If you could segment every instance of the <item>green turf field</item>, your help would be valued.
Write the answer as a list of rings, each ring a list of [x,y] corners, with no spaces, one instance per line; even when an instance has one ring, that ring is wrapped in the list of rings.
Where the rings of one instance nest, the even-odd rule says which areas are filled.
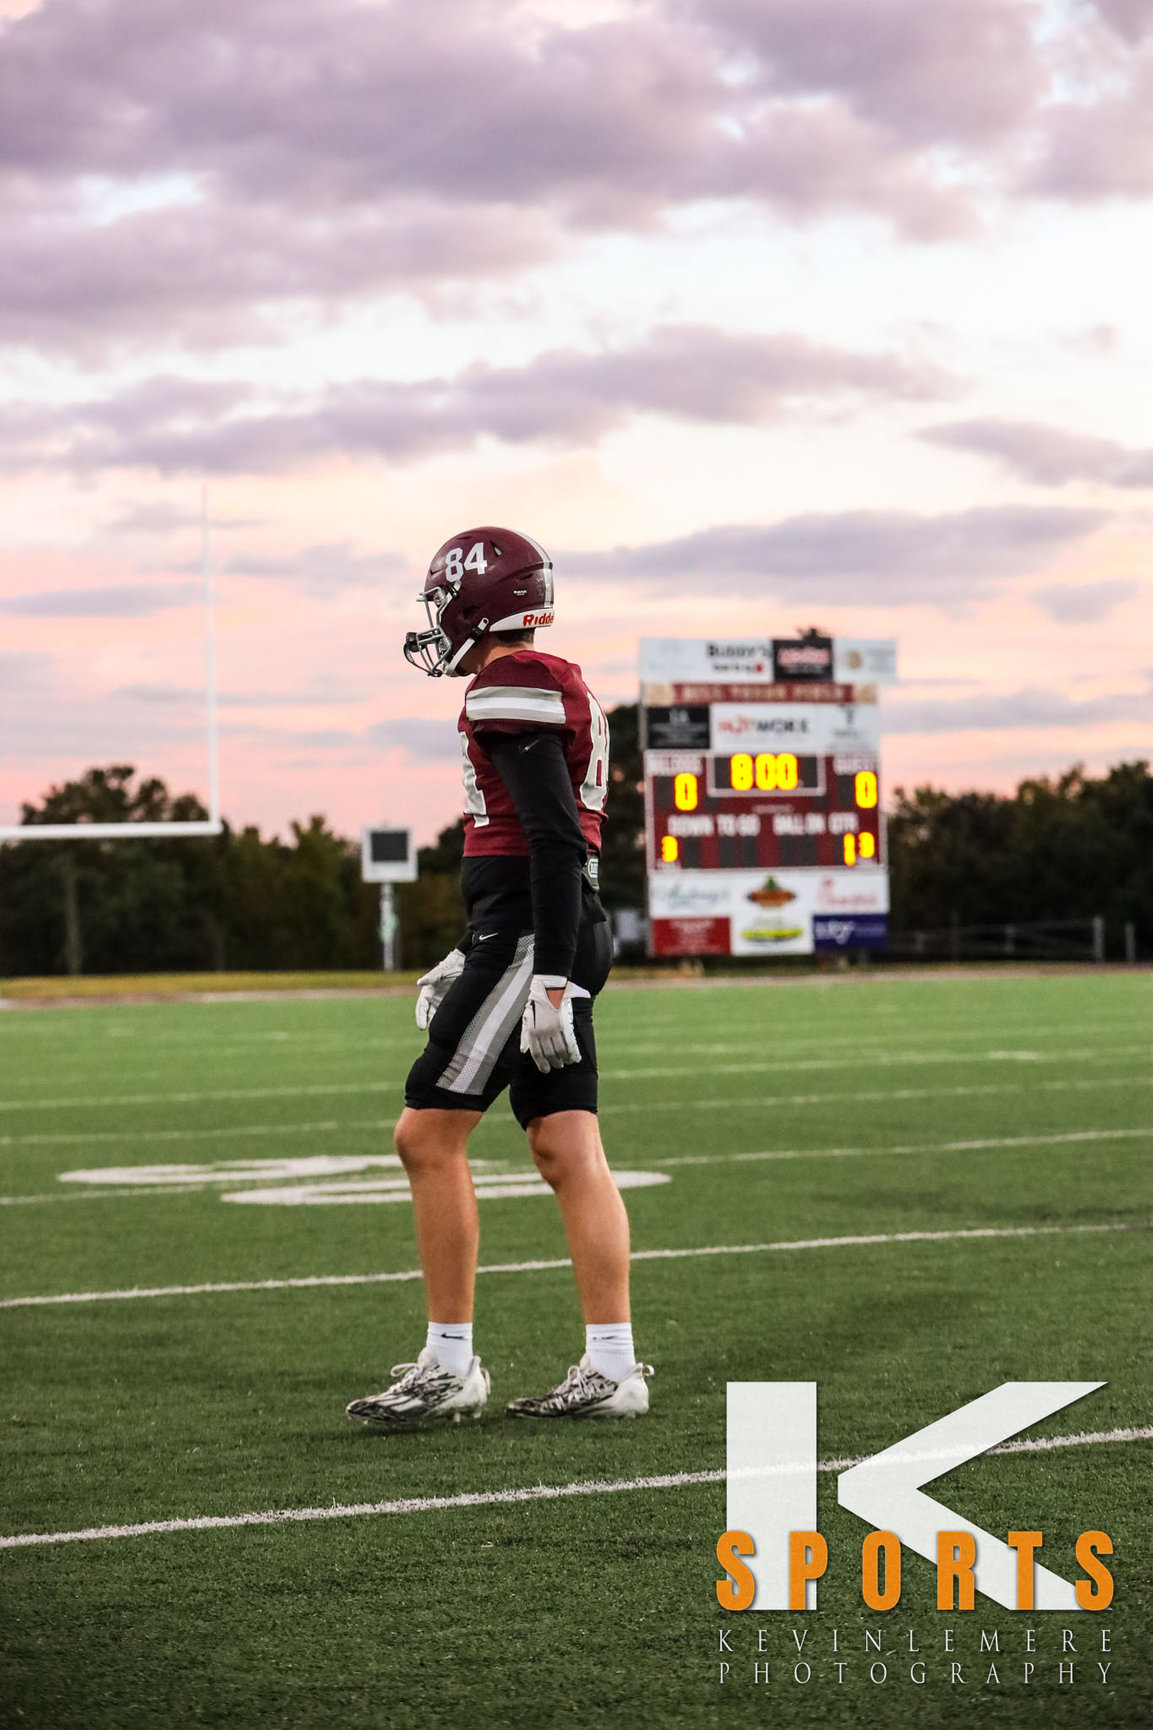
[[[650,1417],[632,1424],[548,1428],[505,1421],[502,1400],[556,1381],[584,1342],[568,1269],[524,1266],[565,1256],[552,1199],[525,1193],[523,1141],[502,1105],[476,1134],[485,1272],[480,1280],[477,1344],[494,1376],[492,1416],[467,1430],[385,1439],[347,1424],[342,1407],[424,1342],[420,1282],[276,1284],[413,1270],[412,1220],[387,1157],[402,1077],[418,1045],[407,998],[9,1010],[0,1015],[2,1297],[72,1297],[1,1309],[5,1536],[304,1509],[311,1517],[0,1549],[0,1723],[107,1730],[152,1726],[619,1725],[1145,1725],[1149,1439],[1099,1440],[981,1459],[942,1478],[930,1492],[991,1531],[1041,1528],[1046,1566],[1075,1579],[1074,1539],[1099,1526],[1115,1540],[1116,1598],[1108,1613],[1075,1616],[1074,1683],[1058,1683],[1063,1615],[1007,1612],[981,1598],[973,1614],[937,1612],[931,1567],[906,1551],[901,1606],[870,1613],[859,1596],[860,1521],[837,1508],[834,1473],[820,1475],[820,1522],[832,1556],[816,1613],[726,1616],[716,1607],[714,1547],[723,1527],[726,1380],[817,1380],[822,1461],[863,1457],[1007,1380],[1105,1380],[1108,1386],[1029,1432],[1057,1439],[1149,1427],[1149,976],[1091,972],[1040,977],[895,977],[609,990],[598,1007],[604,1139],[616,1168],[669,1179],[630,1189],[637,1345],[656,1368]],[[710,1480],[493,1503],[494,1492],[700,1474]],[[978,1648],[980,1630],[1000,1630],[999,1684]],[[407,1509],[321,1519],[334,1509],[410,1500]],[[795,1681],[792,1630],[804,1636],[811,1681]],[[720,1629],[734,1648],[728,1682],[718,1685]],[[1111,1630],[1107,1681],[1097,1673],[1103,1627]],[[927,1680],[910,1681],[910,1628]],[[282,1189],[296,1201],[227,1200]],[[265,1282],[264,1289],[163,1291]]]

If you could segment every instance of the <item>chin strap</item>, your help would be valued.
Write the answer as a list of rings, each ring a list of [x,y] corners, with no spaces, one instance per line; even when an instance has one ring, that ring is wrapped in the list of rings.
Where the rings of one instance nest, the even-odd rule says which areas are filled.
[[[461,646],[439,670],[447,671],[450,676],[466,676],[460,664],[471,648],[480,642],[489,628],[489,622],[487,618],[480,621]]]

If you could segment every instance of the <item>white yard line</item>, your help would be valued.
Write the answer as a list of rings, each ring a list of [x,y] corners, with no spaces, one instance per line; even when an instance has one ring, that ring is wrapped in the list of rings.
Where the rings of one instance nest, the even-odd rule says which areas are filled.
[[[75,1109],[212,1101],[352,1095],[389,1091],[401,1083],[375,1079],[363,1082],[296,1085],[198,1090],[174,1090],[166,1093],[146,1092],[126,1094],[13,1099],[0,1102],[0,1111]]]
[[[600,1115],[699,1110],[730,1110],[741,1107],[838,1105],[923,1099],[981,1097],[1020,1093],[1022,1083],[1018,1080],[1011,1083],[961,1085],[935,1088],[857,1089],[847,1092],[738,1096],[600,1104]],[[1132,1075],[1091,1079],[1030,1079],[1030,1092],[1055,1091],[1091,1091],[1122,1087],[1139,1087],[1148,1092],[1153,1076],[1145,1068]]]
[[[1123,1221],[1096,1224],[1003,1228],[987,1227],[932,1231],[912,1231],[884,1234],[863,1234],[759,1244],[641,1251],[633,1253],[632,1260],[660,1260],[717,1255],[726,1255],[923,1242],[941,1242],[958,1240],[991,1239],[1145,1231],[1150,1228],[1142,1224]]]
[[[1045,1052],[1012,1048],[997,1048],[981,1052],[967,1053],[952,1051],[916,1052],[883,1049],[855,1058],[810,1058],[712,1064],[707,1065],[709,1075],[813,1071],[870,1067],[885,1068],[919,1065],[947,1065],[1001,1062],[1028,1065],[1047,1063],[1085,1064],[1086,1054],[1083,1049]],[[683,1063],[675,1066],[601,1070],[601,1080],[667,1079],[684,1077],[687,1068]],[[1149,1057],[1150,1047],[1146,1044],[1114,1048],[1100,1055],[1108,1058],[1136,1056]]]
[[[704,1166],[726,1163],[759,1162],[830,1158],[876,1157],[949,1153],[1141,1139],[1153,1136],[1153,1126],[1128,1129],[1070,1131],[1045,1135],[966,1139],[932,1143],[884,1145],[873,1147],[799,1148],[678,1156],[644,1161],[645,1168],[659,1169]],[[197,1182],[190,1171],[188,1180],[146,1186],[142,1178],[131,1186],[111,1187],[111,1178],[104,1187],[18,1195],[0,1196],[0,1207],[53,1203],[64,1200],[98,1200],[151,1196],[184,1195],[232,1183],[238,1186],[262,1177],[260,1170],[223,1175],[206,1166],[203,1180]],[[315,1130],[324,1128],[367,1129],[392,1126],[371,1123],[298,1126]],[[516,1170],[504,1173],[510,1181],[518,1179]],[[492,1161],[473,1161],[474,1170]]]
[[[327,1134],[345,1130],[392,1130],[396,1120],[391,1117],[359,1122],[328,1120],[301,1123],[291,1121],[275,1124],[230,1125],[191,1129],[179,1128],[75,1132],[71,1133],[38,1133],[0,1137],[0,1146],[41,1146],[138,1141],[171,1143],[194,1141],[233,1136],[256,1138],[276,1135]]]
[[[16,1098],[0,1101],[0,1112],[73,1108],[78,1109],[212,1101],[339,1096],[394,1092],[402,1083],[403,1075],[399,1070],[395,1078],[347,1082],[98,1095]],[[1040,1052],[996,1048],[976,1053],[922,1053],[893,1050],[880,1038],[874,1048],[861,1044],[857,1046],[858,1056],[780,1059],[770,1064],[737,1062],[729,1070],[761,1072],[767,1069],[858,1068],[872,1063],[1001,1062],[1106,1061],[1133,1056],[1150,1057],[1150,1045],[1080,1048],[1076,1051]],[[763,1051],[766,1041],[695,1044],[678,1043],[678,1050],[688,1055],[719,1055],[738,1050]],[[601,1075],[622,1079],[685,1074],[683,1063],[679,1068],[605,1071]],[[783,1041],[772,1038],[773,1050],[786,1050],[792,1045],[828,1047],[843,1042],[814,1039]],[[667,1046],[649,1042],[634,1045],[614,1041],[614,1052],[664,1050]],[[418,1046],[406,1043],[405,1047],[415,1054]],[[1028,1036],[1023,1030],[1014,1034],[1016,1038]]]
[[[165,1186],[161,1189],[154,1186],[146,1187],[63,1190],[45,1193],[0,1196],[0,1207],[47,1204],[61,1202],[127,1198],[140,1196],[153,1197],[164,1195],[187,1195],[211,1189],[218,1190],[219,1186],[205,1182]]]
[[[1146,1138],[1153,1137],[1153,1125],[1130,1129],[1090,1130],[1041,1135],[957,1140],[927,1144],[896,1144],[873,1147],[853,1147],[814,1149],[790,1149],[718,1154],[688,1155],[652,1160],[648,1163],[658,1168],[709,1165],[723,1163],[824,1158],[863,1157],[970,1151]]]
[[[350,1285],[356,1286],[417,1280],[422,1277],[419,1269],[401,1271],[351,1275],[308,1276],[292,1278],[192,1284],[188,1285],[81,1292],[0,1299],[0,1308],[40,1307],[54,1305],[256,1291],[264,1291]],[[478,1273],[530,1271],[537,1267],[568,1267],[567,1260],[548,1263],[513,1264],[506,1268],[478,1267]]]
[[[722,1468],[611,1480],[593,1480],[466,1493],[449,1496],[409,1497],[387,1501],[259,1511],[228,1515],[190,1517],[95,1527],[79,1530],[0,1536],[0,1550],[196,1531],[318,1522],[369,1516],[408,1515],[450,1510],[509,1505],[636,1491],[673,1489],[724,1482],[727,1474]],[[993,1455],[1149,1440],[1153,1437],[1153,1427],[1136,1427],[1008,1443],[988,1451]],[[864,1457],[819,1461],[817,1470],[826,1473],[843,1471],[863,1463]]]
[[[1144,1231],[1146,1226],[1125,1221],[1107,1223],[999,1228],[990,1227],[843,1236],[758,1243],[633,1251],[631,1261],[636,1262],[918,1242],[1036,1237]],[[225,1282],[0,1298],[0,1309],[7,1309],[97,1302],[320,1287],[358,1286],[411,1281],[422,1278],[419,1268],[402,1271]],[[479,1275],[509,1274],[566,1269],[571,1265],[567,1258],[483,1265],[476,1270]]]
[[[394,1127],[395,1117],[362,1120],[329,1120],[216,1126],[209,1128],[126,1129],[74,1132],[42,1132],[0,1136],[0,1146],[41,1146],[113,1143],[125,1141],[167,1142],[197,1141],[229,1136],[256,1137],[310,1133],[329,1134],[344,1131],[389,1131]],[[678,1111],[772,1105],[805,1106],[952,1097],[993,1096],[1020,1092],[1020,1082],[936,1088],[911,1088],[789,1095],[772,1094],[750,1097],[600,1104],[601,1115],[674,1110]],[[1031,1081],[1031,1091],[1086,1091],[1122,1087],[1150,1088],[1150,1076],[1143,1071],[1132,1076]],[[348,1092],[395,1091],[391,1084],[382,1089],[374,1085]],[[243,1097],[237,1094],[201,1096],[205,1098]],[[285,1089],[284,1093],[325,1091]],[[492,1120],[507,1131],[504,1119]]]

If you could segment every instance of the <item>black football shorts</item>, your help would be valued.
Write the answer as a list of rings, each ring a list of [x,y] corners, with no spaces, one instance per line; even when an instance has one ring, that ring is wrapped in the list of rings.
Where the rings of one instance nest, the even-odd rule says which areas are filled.
[[[571,977],[592,995],[573,1004],[574,1030],[582,1054],[580,1062],[541,1074],[530,1056],[520,1052],[521,1021],[533,974],[533,937],[516,926],[481,920],[471,932],[464,970],[448,991],[430,1025],[426,1047],[409,1072],[404,1101],[411,1108],[486,1110],[508,1086],[512,1111],[523,1128],[534,1118],[570,1110],[597,1111],[597,1072],[591,1001],[606,982],[613,958],[609,923],[602,917],[581,927]]]

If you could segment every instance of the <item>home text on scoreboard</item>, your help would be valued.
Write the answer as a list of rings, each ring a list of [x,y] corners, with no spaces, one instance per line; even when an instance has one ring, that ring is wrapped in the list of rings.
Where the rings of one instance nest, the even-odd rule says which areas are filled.
[[[895,678],[895,644],[890,640],[842,640],[810,632],[800,637],[726,640],[642,639],[640,647],[647,864],[652,948],[657,955],[806,953],[881,944],[887,935],[888,892],[881,786],[878,686]]]

